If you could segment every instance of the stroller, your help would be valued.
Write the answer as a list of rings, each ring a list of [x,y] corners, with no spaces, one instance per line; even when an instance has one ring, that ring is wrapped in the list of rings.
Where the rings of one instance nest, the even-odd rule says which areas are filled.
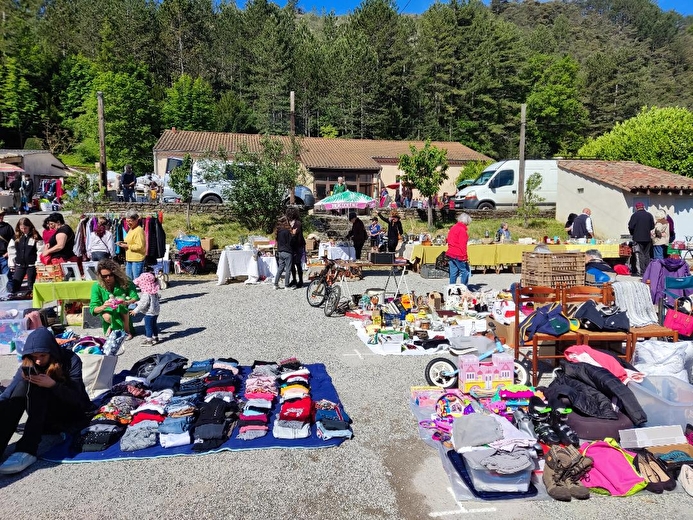
[[[178,263],[181,272],[185,272],[192,275],[200,274],[205,268],[206,261],[205,256],[205,251],[199,246],[186,246],[178,251]]]

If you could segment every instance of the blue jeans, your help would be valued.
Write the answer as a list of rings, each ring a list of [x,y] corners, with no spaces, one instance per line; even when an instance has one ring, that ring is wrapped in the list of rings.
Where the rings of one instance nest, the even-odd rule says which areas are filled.
[[[285,285],[287,288],[290,282],[291,270],[293,256],[291,252],[280,251],[278,254],[278,266],[277,273],[274,280],[274,285],[278,287],[279,280],[283,272],[284,273]]]
[[[144,317],[145,333],[145,337],[150,340],[153,337],[158,337],[158,316],[146,315]]]
[[[458,276],[461,280],[460,283],[464,285],[468,284],[470,273],[469,263],[458,259],[449,258],[449,284],[457,284],[457,280]]]
[[[136,202],[135,195],[135,190],[133,189],[127,188],[123,188],[123,196],[124,202]]]
[[[126,261],[125,264],[127,277],[131,280],[135,280],[142,273],[144,265],[144,261],[138,262],[130,262]]]
[[[8,258],[4,257],[5,256],[0,256],[0,274],[9,274]]]
[[[665,245],[654,245],[653,248],[653,254],[654,259],[664,259],[665,253],[669,246]]]

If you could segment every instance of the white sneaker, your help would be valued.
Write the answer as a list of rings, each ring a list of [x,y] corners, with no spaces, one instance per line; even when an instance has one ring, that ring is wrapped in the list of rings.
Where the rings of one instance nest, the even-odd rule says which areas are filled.
[[[14,452],[0,467],[0,474],[14,474],[22,471],[37,461],[37,457],[28,453],[20,452]]]
[[[274,285],[274,290],[279,290],[279,286],[278,285]]]

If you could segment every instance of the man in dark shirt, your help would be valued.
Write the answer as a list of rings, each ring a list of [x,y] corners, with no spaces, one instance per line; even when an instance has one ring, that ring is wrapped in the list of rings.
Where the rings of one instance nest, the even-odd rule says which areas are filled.
[[[7,223],[4,220],[6,213],[6,208],[0,208],[0,274],[9,274],[8,257],[8,247],[9,243],[14,237],[14,229]]]
[[[652,245],[651,231],[653,230],[655,225],[654,218],[650,213],[646,211],[643,203],[639,202],[635,204],[635,211],[631,216],[628,225],[629,233],[631,234],[634,245],[634,251],[636,259],[635,266],[635,275],[642,276],[650,262],[651,257]]]
[[[135,197],[135,193],[136,179],[135,175],[132,170],[132,166],[128,164],[125,167],[124,172],[121,178],[121,183],[123,192],[123,196],[124,202],[136,202]]]
[[[21,182],[22,184],[21,176],[17,174],[11,182],[10,184],[10,188],[12,192],[13,196],[13,210],[18,211],[21,207]]]

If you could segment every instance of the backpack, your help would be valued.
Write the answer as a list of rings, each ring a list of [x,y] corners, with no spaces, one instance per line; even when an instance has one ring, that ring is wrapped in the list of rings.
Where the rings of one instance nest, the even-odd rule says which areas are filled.
[[[605,439],[583,444],[580,448],[580,452],[585,456],[589,456],[593,461],[593,465],[587,473],[581,479],[582,484],[594,493],[614,496],[629,496],[645,488],[647,484],[644,478],[639,475],[633,464],[634,454],[623,449],[614,438],[606,438]]]

